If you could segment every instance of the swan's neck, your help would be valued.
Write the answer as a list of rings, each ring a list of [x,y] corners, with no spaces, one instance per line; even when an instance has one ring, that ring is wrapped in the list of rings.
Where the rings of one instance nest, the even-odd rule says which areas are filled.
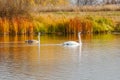
[[[39,44],[40,46],[40,33],[38,33],[38,38]]]
[[[79,32],[78,37],[79,43],[82,43],[80,34]]]

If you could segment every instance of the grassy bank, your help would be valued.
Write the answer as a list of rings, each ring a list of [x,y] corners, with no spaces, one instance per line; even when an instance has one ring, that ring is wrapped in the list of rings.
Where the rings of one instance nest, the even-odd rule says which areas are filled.
[[[102,5],[86,5],[82,6],[84,5],[77,6],[73,5],[75,6],[64,6],[56,7],[58,6],[54,7],[56,6],[51,7],[45,6],[47,7],[35,7],[38,9],[35,11],[42,12],[60,12],[58,11],[67,12],[78,12],[79,11],[84,12],[88,11],[86,12],[93,12],[106,11],[120,11],[120,4],[110,4],[106,5],[100,4]]]
[[[100,16],[100,12],[96,12],[90,13],[92,12],[88,12],[85,14],[81,13],[83,12],[75,13],[71,13],[65,12],[67,13],[56,12],[58,13],[47,13],[33,14],[32,15],[30,18],[26,17],[15,17],[9,18],[3,17],[5,18],[0,18],[0,34],[8,34],[13,35],[24,34],[30,34],[39,32],[46,33],[65,33],[63,34],[72,33],[76,33],[80,31],[83,33],[103,33],[115,31],[120,31],[120,23],[118,18],[117,17],[115,21],[115,17],[118,16],[119,18],[120,13],[119,12],[106,14],[107,12],[101,15]],[[95,16],[91,14],[95,13]],[[103,16],[101,16],[105,14],[107,15]],[[113,17],[114,19],[113,21]],[[89,14],[91,15],[88,15]]]

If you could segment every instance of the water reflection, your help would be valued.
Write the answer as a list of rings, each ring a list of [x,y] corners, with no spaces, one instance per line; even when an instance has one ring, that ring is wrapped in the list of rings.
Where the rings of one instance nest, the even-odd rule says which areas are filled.
[[[118,80],[120,72],[120,61],[119,63],[120,57],[120,45],[117,44],[120,44],[119,39],[120,41],[120,35],[89,35],[87,39],[87,34],[86,36],[82,35],[82,40],[83,44],[82,46],[72,47],[65,47],[59,44],[69,40],[77,40],[77,36],[75,34],[73,39],[73,35],[67,36],[58,36],[54,35],[52,36],[42,35],[41,38],[41,45],[39,46],[34,45],[30,45],[14,43],[8,43],[6,44],[0,43],[0,79],[3,80],[22,80],[20,79],[29,80],[87,80]],[[0,37],[0,42],[4,42],[17,41],[15,42],[21,41],[27,40],[25,39],[30,37],[29,36],[25,37],[21,36],[9,37],[9,39],[6,35],[7,39],[4,38],[6,37]],[[37,36],[33,36],[32,38],[37,39]]]

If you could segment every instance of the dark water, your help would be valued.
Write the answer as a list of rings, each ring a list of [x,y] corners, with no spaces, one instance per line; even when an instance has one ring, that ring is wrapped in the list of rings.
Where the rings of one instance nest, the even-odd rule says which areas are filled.
[[[76,47],[65,47],[61,45],[60,44],[65,41],[72,40],[77,40],[77,37],[73,35],[72,36],[46,35],[42,35],[41,38],[41,46],[39,47],[36,45],[28,45],[24,43],[24,40],[29,39],[37,39],[37,36],[28,36],[30,37],[22,36],[10,36],[12,37],[4,36],[0,36],[0,80],[120,80],[120,35],[104,34],[106,35],[82,35],[82,42],[83,42],[82,46]]]

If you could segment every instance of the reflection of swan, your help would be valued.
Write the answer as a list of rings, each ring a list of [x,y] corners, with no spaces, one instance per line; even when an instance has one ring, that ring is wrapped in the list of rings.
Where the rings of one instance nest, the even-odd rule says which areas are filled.
[[[78,58],[78,62],[80,62],[82,57],[82,46],[79,46],[78,49],[78,56],[77,54]]]
[[[40,33],[38,33],[38,40],[26,40],[25,43],[32,44],[39,43],[40,45]]]
[[[82,45],[81,38],[80,34],[81,32],[78,33],[78,38],[79,42],[72,41],[68,41],[63,43],[64,46],[78,46]]]

